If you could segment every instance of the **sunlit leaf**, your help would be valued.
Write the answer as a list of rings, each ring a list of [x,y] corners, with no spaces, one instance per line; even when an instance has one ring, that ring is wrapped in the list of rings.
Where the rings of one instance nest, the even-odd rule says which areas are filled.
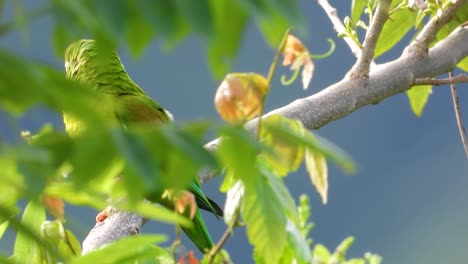
[[[415,86],[406,92],[410,103],[411,108],[414,114],[419,117],[421,116],[425,106],[429,98],[429,96],[432,92],[432,86],[430,85],[418,85],[420,86]]]
[[[315,244],[314,248],[312,251],[313,256],[314,260],[318,263],[329,263],[329,260],[331,256],[331,254],[327,248],[324,245],[320,244]]]
[[[457,64],[457,67],[465,71],[466,72],[468,72],[468,57],[466,57]]]
[[[379,37],[375,50],[375,57],[377,57],[389,50],[402,39],[411,28],[414,24],[415,17],[417,16],[417,12],[414,12],[408,9],[400,9],[392,14],[389,20],[385,24]]]
[[[352,0],[351,7],[351,19],[353,24],[356,24],[359,20],[366,4],[366,0]]]
[[[2,238],[9,224],[8,221],[6,221],[1,224],[0,225],[0,239]]]
[[[323,204],[327,204],[328,194],[328,171],[325,157],[321,153],[312,151],[311,149],[306,149],[305,156],[305,161],[306,167],[312,182],[322,199]]]
[[[234,215],[236,211],[237,210],[238,210],[241,204],[244,194],[244,186],[242,182],[243,181],[237,181],[227,192],[226,196],[226,200],[224,210],[224,220],[226,224],[230,224],[233,220]]]
[[[261,135],[261,139],[264,144],[272,149],[272,153],[263,153],[263,156],[268,164],[277,175],[284,176],[293,171],[297,170],[302,162],[304,155],[304,146],[296,141],[291,139],[286,135],[282,133],[277,133],[276,127],[281,127],[281,129],[288,130],[290,134],[295,134],[300,135],[304,133],[304,129],[301,123],[295,120],[289,119],[279,115],[270,115],[263,120],[264,127],[262,128]]]
[[[279,198],[271,189],[265,177],[256,177],[252,180],[252,184],[247,185],[245,189],[243,206],[241,210],[243,218],[246,224],[247,236],[251,244],[253,244],[256,252],[260,253],[266,263],[277,263],[286,245],[286,226],[287,218],[279,204]]]
[[[106,246],[79,257],[70,262],[74,264],[101,263],[103,264],[108,263],[119,263],[149,255],[156,256],[162,252],[153,244],[157,243],[161,243],[165,241],[166,237],[162,235],[140,235],[138,236],[130,236],[119,240],[107,245]]]
[[[345,171],[345,172],[350,173],[354,172],[356,168],[352,160],[347,153],[331,142],[322,137],[320,137],[311,133],[298,133],[293,130],[266,122],[264,126],[273,131],[282,137],[303,146],[307,148],[310,148],[323,154],[328,159],[333,161]]]
[[[28,235],[18,230],[17,234],[14,247],[14,256],[15,260],[19,263],[28,263],[32,260],[40,258],[40,249],[38,244]],[[29,202],[24,211],[22,219],[21,224],[28,226],[31,230],[37,234],[41,233],[40,232],[42,222],[46,219],[45,209],[37,203],[33,202]]]
[[[296,225],[292,222],[288,220],[287,227],[286,225],[288,245],[285,249],[286,252],[282,255],[281,263],[312,263],[312,258],[311,251],[307,242],[305,238],[301,234]]]

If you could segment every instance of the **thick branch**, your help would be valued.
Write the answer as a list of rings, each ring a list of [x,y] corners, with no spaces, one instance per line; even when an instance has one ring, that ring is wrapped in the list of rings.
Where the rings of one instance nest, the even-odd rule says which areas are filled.
[[[330,86],[311,96],[297,100],[287,105],[269,112],[265,115],[278,114],[301,121],[307,129],[317,129],[332,121],[336,120],[348,115],[364,106],[378,103],[386,98],[406,91],[411,88],[416,79],[430,78],[448,72],[454,68],[458,62],[468,56],[468,27],[459,27],[446,38],[429,50],[428,56],[416,59],[408,54],[403,55],[394,61],[378,66],[370,72],[369,80],[352,80],[345,78],[339,82]],[[217,139],[205,145],[206,149],[215,150],[221,139]],[[255,119],[246,124],[246,130],[255,131],[258,121]],[[209,171],[205,171],[199,178],[203,182],[213,177],[214,173]]]
[[[376,67],[371,70],[368,80],[352,80],[345,78],[339,82],[324,89],[320,92],[311,96],[297,100],[281,108],[272,111],[266,115],[278,114],[301,121],[307,129],[316,129],[330,122],[344,117],[366,105],[375,104],[389,97],[407,90],[413,85],[416,79],[430,78],[437,75],[448,72],[454,68],[456,64],[468,55],[468,28],[459,27],[446,38],[430,49],[428,55],[417,59],[408,53],[393,61]],[[83,253],[94,250],[105,244],[122,237],[138,233],[143,224],[143,219],[136,215],[123,212],[117,212],[111,216],[106,221],[95,226],[83,243]],[[199,176],[202,182],[214,177],[215,173],[211,171],[206,171]],[[219,138],[205,145],[206,149],[215,150],[219,143]],[[257,120],[252,120],[245,127],[250,131],[255,131],[257,126]]]

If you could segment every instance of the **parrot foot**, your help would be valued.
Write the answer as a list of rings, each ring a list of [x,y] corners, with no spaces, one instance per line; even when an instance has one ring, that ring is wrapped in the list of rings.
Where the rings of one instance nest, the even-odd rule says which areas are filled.
[[[98,214],[96,217],[96,223],[100,223],[106,221],[104,220],[108,218],[108,214],[107,210],[104,210],[99,213]]]

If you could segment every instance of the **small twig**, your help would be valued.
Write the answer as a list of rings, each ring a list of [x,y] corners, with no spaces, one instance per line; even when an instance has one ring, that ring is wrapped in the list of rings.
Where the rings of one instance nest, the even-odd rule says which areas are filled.
[[[228,227],[225,231],[220,239],[215,246],[215,247],[212,248],[208,254],[209,260],[209,264],[212,264],[216,255],[223,247],[225,243],[228,239],[232,233],[234,229],[238,224],[239,212],[240,208],[237,208],[234,213],[233,218]]]
[[[440,16],[434,16],[424,27],[418,35],[407,49],[407,51],[412,51],[417,53],[422,52],[427,53],[429,46],[434,40],[436,36],[440,29],[444,26],[450,21],[452,20],[456,12],[467,0],[456,0],[452,1],[452,5],[448,7],[444,10]]]
[[[267,78],[267,83],[269,88],[271,87],[271,83],[278,64],[279,58],[283,51],[285,47],[291,28],[289,27],[284,34],[284,35],[280,44],[276,52],[272,63],[270,66]],[[259,116],[258,128],[257,132],[257,136],[259,139],[261,128],[262,118],[264,111],[264,104],[266,99],[266,95],[264,95],[262,99],[260,111]]]
[[[414,85],[433,85],[437,86],[446,84],[463,83],[468,83],[468,75],[464,74],[460,74],[452,78],[436,79],[417,79],[414,81]]]
[[[369,75],[370,65],[373,59],[374,55],[375,48],[379,37],[383,27],[389,16],[388,13],[390,6],[391,0],[379,0],[377,8],[375,15],[372,20],[364,41],[362,51],[357,61],[353,67],[349,72],[349,77],[353,79],[355,78],[360,79],[367,79]]]
[[[452,82],[450,85],[452,97],[456,119],[460,134],[461,138],[464,148],[467,159],[468,159],[468,141],[466,137],[465,129],[461,118],[461,113],[459,105],[458,98],[456,91],[455,84]],[[449,71],[449,78],[452,79],[453,77],[453,73]]]
[[[337,11],[335,7],[331,6],[327,0],[318,0],[318,4],[322,7],[332,23],[336,32],[340,35],[344,35],[344,37],[343,38],[348,45],[355,57],[358,58],[361,56],[361,49],[359,45],[350,37],[346,36],[346,29],[343,23],[340,19],[337,14]]]

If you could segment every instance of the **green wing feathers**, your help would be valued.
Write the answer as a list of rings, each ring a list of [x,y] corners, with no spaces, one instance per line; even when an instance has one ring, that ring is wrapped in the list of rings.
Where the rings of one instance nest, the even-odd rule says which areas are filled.
[[[99,61],[97,58],[98,50],[94,40],[80,40],[71,44],[65,52],[65,62],[66,76],[71,79],[78,81],[95,90],[100,93],[108,95],[114,99],[114,108],[107,108],[96,106],[96,111],[101,111],[107,114],[111,117],[114,116],[123,127],[127,127],[133,124],[156,124],[172,121],[172,115],[151,98],[147,96],[143,90],[133,81],[125,70],[116,51],[103,54],[99,53]],[[190,228],[182,228],[187,235],[202,252],[205,252],[213,247],[213,243],[203,220],[199,209],[197,208],[195,216],[193,220],[194,225]],[[216,217],[224,215],[222,209],[203,194],[198,179],[195,177],[188,189],[195,196],[196,202],[199,208],[212,212]],[[80,120],[64,113],[64,121],[67,131],[71,134],[75,132],[79,133]],[[167,207],[172,208],[171,201],[164,201],[160,195],[156,197],[149,195],[148,199],[159,202]]]

